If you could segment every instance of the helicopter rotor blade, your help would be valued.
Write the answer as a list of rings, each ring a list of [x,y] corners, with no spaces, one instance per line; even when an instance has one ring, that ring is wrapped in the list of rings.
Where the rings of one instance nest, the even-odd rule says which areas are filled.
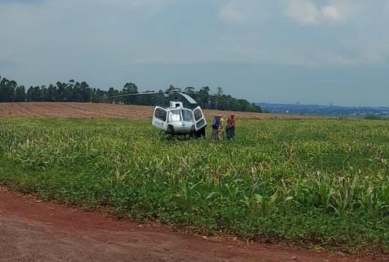
[[[189,103],[193,104],[197,104],[197,103],[193,98],[188,95],[181,92],[178,93],[183,96]]]
[[[150,92],[137,93],[125,94],[112,96],[108,96],[100,98],[98,99],[106,99],[120,97],[130,96],[147,95],[151,95],[162,94],[162,92],[156,92],[152,91]]]

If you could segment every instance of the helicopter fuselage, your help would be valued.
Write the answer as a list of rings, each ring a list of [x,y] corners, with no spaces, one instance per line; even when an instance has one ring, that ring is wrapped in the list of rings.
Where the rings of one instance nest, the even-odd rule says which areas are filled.
[[[203,113],[200,107],[193,109],[184,108],[181,103],[174,102],[175,104],[174,106],[167,108],[159,107],[157,106],[154,111],[152,123],[153,126],[164,131],[169,134],[174,135],[188,135],[194,134],[200,130],[206,127],[207,124]]]

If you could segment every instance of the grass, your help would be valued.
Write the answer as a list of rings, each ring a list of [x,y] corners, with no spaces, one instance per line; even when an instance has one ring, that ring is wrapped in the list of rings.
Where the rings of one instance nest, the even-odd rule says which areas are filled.
[[[0,121],[0,183],[12,189],[28,193],[35,193],[43,199],[54,199],[88,208],[106,206],[117,216],[130,218],[141,222],[154,221],[174,226],[193,228],[200,233],[220,232],[235,235],[244,239],[288,242],[350,252],[387,252],[389,245],[389,121],[357,120],[353,121],[337,120],[242,120],[238,122],[236,141],[219,141],[203,140],[171,141],[162,139],[147,120],[99,120],[9,119]]]

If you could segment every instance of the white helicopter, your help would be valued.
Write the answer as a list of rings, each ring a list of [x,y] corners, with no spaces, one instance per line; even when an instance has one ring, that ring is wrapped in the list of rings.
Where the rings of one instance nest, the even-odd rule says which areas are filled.
[[[181,96],[187,100],[194,109],[185,107],[182,101],[170,101],[169,106],[167,107],[156,106],[153,112],[152,125],[168,135],[174,136],[178,136],[203,137],[207,136],[205,130],[207,123],[205,116],[200,106],[196,106],[197,102],[190,96],[179,91],[170,91],[169,94],[159,92],[153,92],[129,94],[119,95],[122,96],[134,96],[155,94],[153,95],[164,94],[166,96],[170,94],[176,94]],[[119,96],[111,96],[110,98]],[[175,99],[177,100],[177,95]]]
[[[205,130],[207,123],[205,116],[199,105],[193,109],[187,108],[184,107],[182,102],[178,101],[170,101],[170,105],[166,108],[158,106],[155,107],[152,121],[152,125],[168,134],[173,135],[187,135],[195,137],[205,137]],[[195,105],[198,103],[192,98],[190,96],[180,92],[176,92],[185,98],[190,104]]]

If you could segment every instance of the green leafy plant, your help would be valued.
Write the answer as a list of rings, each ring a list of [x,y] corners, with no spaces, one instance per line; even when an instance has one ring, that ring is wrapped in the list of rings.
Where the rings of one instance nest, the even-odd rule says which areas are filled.
[[[0,183],[12,189],[35,194],[44,199],[54,199],[87,208],[106,207],[119,217],[127,217],[141,222],[154,221],[179,227],[186,227],[200,233],[221,232],[236,235],[245,239],[256,240],[289,241],[305,245],[310,244],[350,252],[365,250],[368,244],[370,250],[388,250],[389,220],[389,179],[388,170],[389,148],[389,122],[361,120],[352,121],[330,120],[240,120],[235,141],[189,140],[171,141],[160,138],[157,131],[151,127],[149,121],[121,119],[111,120],[9,119],[0,121]]]

